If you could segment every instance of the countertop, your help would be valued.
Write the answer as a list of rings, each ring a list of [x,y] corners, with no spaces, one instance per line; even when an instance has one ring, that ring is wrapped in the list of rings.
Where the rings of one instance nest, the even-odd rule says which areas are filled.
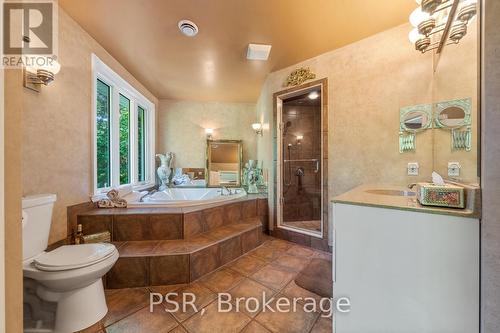
[[[480,189],[470,186],[465,186],[466,204],[466,209],[448,208],[444,208],[428,206],[424,206],[419,203],[415,196],[402,196],[378,194],[369,193],[368,190],[376,190],[381,189],[386,190],[409,191],[407,187],[375,184],[368,184],[357,187],[352,190],[333,198],[332,203],[339,203],[363,206],[376,207],[419,212],[424,213],[446,215],[473,218],[480,218]]]

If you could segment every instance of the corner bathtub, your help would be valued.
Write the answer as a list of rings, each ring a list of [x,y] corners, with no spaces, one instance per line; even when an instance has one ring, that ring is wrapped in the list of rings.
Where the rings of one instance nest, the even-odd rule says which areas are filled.
[[[146,192],[138,192],[134,191],[125,198],[128,202],[128,208],[149,207],[188,207],[230,201],[244,197],[247,195],[244,189],[241,188],[231,189],[233,191],[237,190],[238,194],[226,195],[221,195],[221,188],[170,188],[163,191],[159,191],[144,197],[142,202],[140,199]],[[223,193],[227,193],[225,189]]]

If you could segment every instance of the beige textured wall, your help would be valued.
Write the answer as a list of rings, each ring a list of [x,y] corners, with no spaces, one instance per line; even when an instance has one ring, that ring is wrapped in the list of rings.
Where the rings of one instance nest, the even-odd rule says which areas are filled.
[[[255,109],[255,104],[247,103],[228,103],[161,100],[159,102],[157,142],[157,151],[162,153],[169,152],[175,152],[174,167],[193,168],[204,168],[206,156],[206,141],[205,128],[214,128],[214,140],[224,139],[243,140],[243,160],[256,158],[256,135],[250,125],[256,122]]]
[[[417,147],[416,152],[400,154],[398,138],[399,126],[399,111],[401,107],[434,102],[435,94],[433,64],[433,56],[429,53],[423,55],[415,51],[408,41],[408,33],[411,29],[407,23],[342,48],[321,55],[270,74],[263,86],[257,106],[257,117],[269,125],[263,138],[258,141],[258,158],[267,160],[266,166],[272,173],[273,161],[273,142],[272,133],[273,93],[284,89],[282,85],[288,74],[293,70],[300,67],[308,67],[315,73],[317,78],[327,78],[329,89],[329,130],[328,151],[329,165],[328,176],[330,198],[365,183],[379,183],[403,185],[417,181],[428,180],[434,168],[433,146],[434,136],[433,130],[417,134]],[[475,96],[475,82],[468,82],[460,92],[456,92],[458,97]],[[407,162],[418,162],[420,166],[420,176],[416,177],[407,176]],[[453,94],[447,93],[453,90],[455,82],[446,81],[450,90],[441,92],[440,97],[454,98]],[[470,153],[462,157],[467,166],[470,160],[475,162],[476,154]],[[467,56],[464,62],[473,60],[468,55],[471,50],[459,45]],[[464,75],[469,78],[474,74],[470,65]],[[449,136],[448,141],[437,143],[450,150]],[[461,56],[462,52],[454,53],[450,49],[450,57]],[[447,70],[447,58],[439,65]],[[271,201],[275,193],[270,193]],[[473,40],[475,36],[467,36]],[[440,149],[440,159],[443,154]]]
[[[5,129],[4,156],[5,161],[4,170],[4,186],[5,198],[4,202],[5,212],[5,277],[5,295],[7,302],[5,317],[5,332],[22,332],[23,295],[22,286],[22,244],[21,213],[22,174],[21,176],[22,145],[23,99],[21,70],[5,70],[4,101],[4,119]]]
[[[308,67],[316,74],[317,78],[328,78],[329,134],[328,148],[329,168],[328,172],[329,194],[332,197],[364,183],[376,183],[405,184],[426,178],[432,172],[432,133],[428,131],[418,136],[418,150],[414,153],[400,154],[398,141],[399,123],[399,109],[404,106],[432,102],[432,55],[422,55],[414,51],[407,38],[409,26],[403,25],[347,46],[316,57],[269,75],[263,89],[258,104],[258,117],[270,125],[263,138],[258,144],[258,157],[272,161],[272,118],[273,107],[272,94],[283,89],[282,84],[289,73],[294,69],[300,67]],[[418,161],[421,166],[421,177],[407,177],[406,172],[407,162]]]
[[[157,106],[158,100],[149,92],[71,18],[59,7],[59,58],[62,68],[54,82],[39,93],[24,89],[23,96],[23,163],[22,167],[23,179],[23,195],[42,193],[56,193],[58,198],[54,209],[52,225],[49,242],[53,242],[66,237],[66,206],[87,201],[92,191],[92,157],[91,148],[92,144],[91,131],[92,121],[91,117],[92,87],[91,53],[95,53],[103,61]]]

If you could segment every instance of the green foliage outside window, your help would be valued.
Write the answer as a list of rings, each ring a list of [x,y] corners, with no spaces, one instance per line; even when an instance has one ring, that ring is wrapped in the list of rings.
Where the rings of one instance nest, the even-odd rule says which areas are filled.
[[[110,87],[98,79],[97,83],[96,106],[96,134],[97,174],[97,188],[107,187],[111,185],[110,172],[110,92]]]
[[[119,158],[120,180],[120,184],[128,184],[131,182],[130,177],[130,100],[124,96],[120,94],[119,108],[120,112],[119,123]]]
[[[145,110],[139,106],[137,112],[137,121],[138,131],[137,135],[138,141],[137,140],[138,146],[138,181],[141,182],[145,181]]]

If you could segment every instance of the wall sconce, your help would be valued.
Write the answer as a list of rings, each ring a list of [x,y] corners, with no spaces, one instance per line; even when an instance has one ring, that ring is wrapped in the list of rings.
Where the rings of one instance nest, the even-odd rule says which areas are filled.
[[[45,64],[42,66],[31,67],[27,67],[23,68],[23,72],[24,76],[23,83],[24,87],[37,92],[40,92],[40,88],[42,85],[46,86],[50,84],[55,79],[55,75],[60,71],[61,66],[55,59],[49,64]]]
[[[257,135],[263,136],[263,125],[260,123],[253,123],[252,125],[252,129],[254,130]]]
[[[211,140],[213,137],[214,130],[211,128],[206,128],[205,131],[206,136],[208,140]]]
[[[434,50],[439,54],[446,45],[454,44],[458,44],[463,37],[467,34],[467,26],[477,14],[477,0],[416,0],[420,6],[412,12],[409,18],[411,24],[414,28],[409,35],[410,42],[415,45],[415,49],[420,52],[423,53]]]
[[[300,145],[302,140],[303,140],[304,136],[303,138],[303,135],[298,135],[296,136],[297,142],[297,144]]]

